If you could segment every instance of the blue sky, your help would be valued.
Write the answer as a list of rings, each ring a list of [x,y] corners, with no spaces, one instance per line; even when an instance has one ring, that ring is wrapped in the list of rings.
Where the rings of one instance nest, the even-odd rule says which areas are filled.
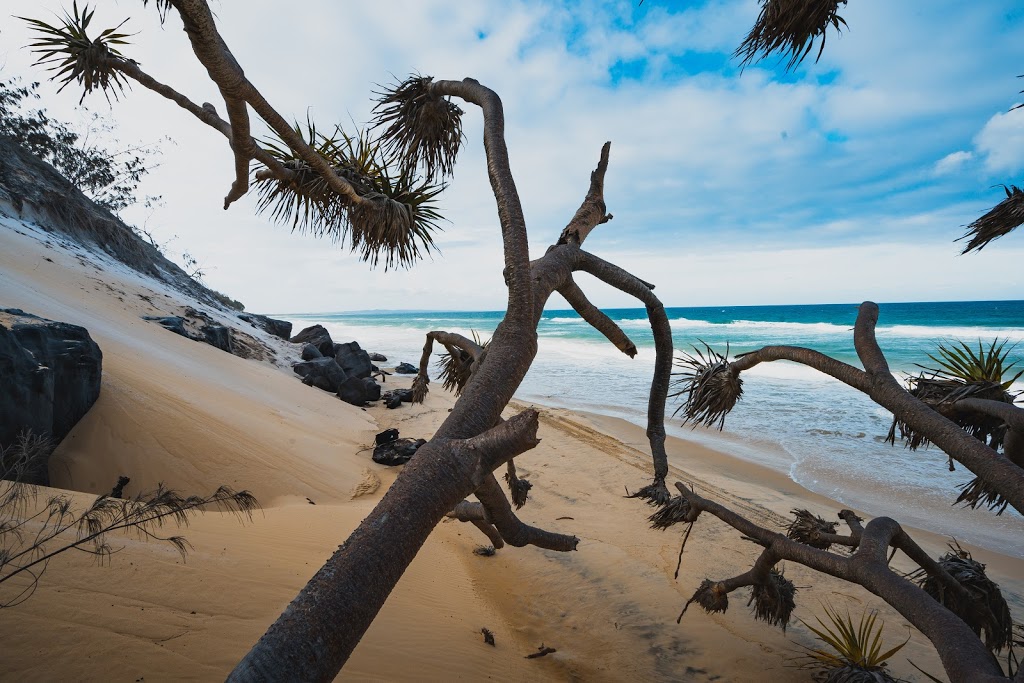
[[[375,86],[413,72],[454,79],[473,75],[504,97],[508,142],[536,256],[554,240],[581,200],[602,142],[613,141],[605,198],[615,219],[592,234],[587,248],[653,282],[666,305],[697,305],[1024,298],[1024,235],[1010,235],[975,255],[957,256],[962,227],[1001,200],[999,184],[1024,182],[1024,110],[1007,111],[1024,97],[1024,7],[1015,1],[900,3],[852,0],[842,13],[850,27],[841,36],[831,32],[821,62],[808,61],[789,75],[772,59],[741,70],[730,56],[758,15],[757,1],[662,2],[463,2],[417,0],[352,3],[305,0],[286,13],[274,2],[212,2],[227,41],[253,81],[287,118],[312,117],[323,128],[367,121]],[[483,160],[479,111],[466,106],[467,143],[441,204],[450,220],[436,239],[442,251],[409,271],[373,270],[332,243],[294,234],[253,213],[251,199],[220,211],[233,169],[224,139],[138,86],[110,110],[100,96],[85,104],[118,120],[121,142],[172,137],[143,192],[163,195],[165,207],[153,213],[129,209],[127,219],[147,226],[176,255],[187,249],[206,266],[208,283],[258,310],[276,312],[399,308],[494,309],[503,306],[499,233]],[[173,17],[164,30],[138,0],[100,1],[95,22],[103,27],[133,16],[127,27],[140,33],[125,51],[148,72],[198,100],[220,104]],[[3,21],[0,37],[4,74],[41,77],[30,70],[26,31],[15,21]],[[61,5],[50,0],[0,0],[0,13],[45,17]],[[631,299],[580,276],[580,282],[599,306],[633,306]],[[46,88],[42,105],[73,119],[77,95]]]

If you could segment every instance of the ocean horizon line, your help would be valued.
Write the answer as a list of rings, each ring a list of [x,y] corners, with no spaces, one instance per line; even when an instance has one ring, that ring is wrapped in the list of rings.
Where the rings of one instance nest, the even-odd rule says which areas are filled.
[[[328,311],[283,311],[266,313],[273,316],[346,315],[383,315],[429,313],[476,313],[491,314],[502,313],[505,309],[477,309],[419,308],[393,309],[375,308],[367,309]],[[835,307],[848,306],[860,306],[865,300],[860,302],[832,302],[787,304],[783,303],[767,304],[747,304],[731,305],[723,304],[674,306],[665,304],[665,309],[739,309],[816,307],[831,306]],[[875,301],[880,306],[962,304],[995,304],[1004,303],[1017,304],[1024,303],[1024,299],[958,299],[954,300],[910,301]],[[601,311],[629,310],[643,309],[643,306],[597,306]],[[578,315],[573,308],[545,308],[543,312],[568,313]]]

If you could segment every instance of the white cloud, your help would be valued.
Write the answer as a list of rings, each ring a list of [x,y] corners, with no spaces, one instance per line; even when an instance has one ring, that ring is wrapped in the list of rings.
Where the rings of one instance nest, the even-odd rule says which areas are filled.
[[[984,156],[984,166],[991,174],[1008,173],[1015,173],[1024,168],[1024,109],[1016,109],[1011,111],[998,113],[991,117],[975,138],[976,149]]]
[[[957,172],[963,168],[965,164],[972,160],[974,156],[972,152],[961,150],[948,154],[937,162],[934,167],[934,172],[936,176],[942,176]]]

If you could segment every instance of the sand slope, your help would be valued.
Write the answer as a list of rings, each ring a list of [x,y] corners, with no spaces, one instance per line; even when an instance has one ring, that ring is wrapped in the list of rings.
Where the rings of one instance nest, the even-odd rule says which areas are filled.
[[[265,508],[244,526],[229,515],[209,512],[196,519],[185,534],[195,547],[184,564],[174,550],[129,536],[113,540],[124,547],[107,566],[94,567],[87,556],[69,553],[54,560],[32,600],[0,613],[0,636],[4,643],[3,680],[217,680],[226,673],[385,491],[397,472],[373,464],[365,448],[379,429],[397,426],[405,436],[430,437],[454,400],[434,384],[425,405],[360,410],[299,382],[287,369],[236,357],[174,335],[139,317],[175,313],[185,301],[161,285],[6,216],[0,218],[0,305],[86,326],[105,354],[101,398],[54,454],[50,476],[56,486],[93,493],[107,492],[121,473],[132,477],[128,495],[163,481],[187,493],[208,493],[221,483],[252,490]],[[622,494],[647,482],[649,466],[642,430],[617,420],[542,408],[541,446],[518,460],[519,472],[536,484],[522,516],[528,522],[581,537],[575,554],[508,548],[487,559],[471,552],[487,540],[471,526],[447,521],[436,529],[345,668],[343,680],[582,680],[805,681],[809,676],[790,664],[799,644],[813,643],[806,628],[795,622],[786,634],[753,621],[739,590],[728,613],[708,616],[696,608],[675,624],[681,606],[704,577],[721,578],[748,569],[758,550],[715,520],[700,520],[687,547],[678,581],[673,579],[681,533],[649,530],[644,519],[651,510]],[[830,518],[839,506],[804,491],[782,476],[672,438],[668,446],[675,474],[764,524],[779,524],[791,507],[805,507]],[[808,620],[822,599],[858,612],[865,605],[882,608],[890,640],[912,638],[893,663],[896,674],[922,681],[905,659],[937,673],[941,670],[931,646],[900,617],[863,591],[794,566],[785,572],[799,587],[797,616]],[[1009,589],[1021,590],[1024,563],[979,552]],[[523,659],[542,642],[559,651],[542,659]],[[480,628],[493,630],[498,647],[484,645]],[[286,366],[288,346],[268,339]],[[924,538],[936,554],[944,540]],[[387,385],[404,386],[396,376]]]

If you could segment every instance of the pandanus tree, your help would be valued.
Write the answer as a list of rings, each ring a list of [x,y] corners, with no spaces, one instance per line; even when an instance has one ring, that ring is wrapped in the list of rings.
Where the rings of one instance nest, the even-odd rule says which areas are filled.
[[[162,17],[179,16],[194,53],[223,97],[225,119],[211,103],[199,104],[145,72],[119,51],[128,37],[112,28],[89,38],[90,10],[74,7],[57,26],[30,19],[40,38],[34,46],[59,81],[118,96],[134,82],[173,102],[225,136],[234,156],[234,179],[224,201],[225,209],[255,186],[261,209],[296,228],[334,237],[373,264],[409,266],[432,249],[438,211],[435,200],[461,146],[463,106],[479,109],[489,178],[499,218],[507,293],[507,312],[488,343],[443,331],[429,332],[413,388],[416,401],[427,397],[429,357],[436,342],[446,350],[442,375],[446,385],[460,394],[451,412],[430,441],[420,448],[376,507],[322,567],[232,672],[231,680],[329,680],[337,674],[432,529],[447,515],[475,524],[497,547],[533,545],[559,551],[575,550],[578,539],[528,525],[514,512],[526,502],[530,483],[517,477],[513,459],[537,445],[538,413],[529,409],[503,420],[502,415],[537,353],[537,327],[545,302],[557,290],[585,320],[624,353],[634,357],[637,348],[622,329],[588,300],[573,275],[583,271],[638,299],[646,307],[655,343],[655,368],[650,392],[647,433],[653,462],[654,480],[633,495],[660,507],[650,520],[658,528],[694,523],[703,512],[718,517],[764,548],[751,570],[731,579],[703,582],[691,601],[711,611],[725,611],[731,591],[752,585],[757,617],[785,627],[795,606],[793,585],[777,568],[782,560],[797,562],[868,588],[902,613],[935,644],[949,676],[955,681],[1003,679],[992,653],[1013,641],[999,594],[969,557],[930,558],[892,519],[876,518],[866,524],[850,511],[839,513],[850,533],[836,534],[836,525],[801,511],[788,536],[762,527],[677,483],[678,495],[670,496],[663,419],[672,370],[672,331],[652,285],[582,248],[590,232],[611,220],[603,196],[610,145],[605,143],[581,206],[546,254],[530,260],[525,220],[506,151],[502,102],[494,91],[475,80],[438,80],[416,75],[381,92],[369,133],[320,132],[314,125],[292,126],[261,94],[229,50],[205,0],[153,0]],[[985,493],[976,500],[987,505],[995,499],[1024,512],[1024,472],[1007,454],[1013,452],[1017,410],[1012,404],[976,394],[957,397],[955,413],[981,413],[1007,422],[1001,451],[967,433],[943,411],[905,390],[892,376],[873,336],[878,307],[866,302],[861,309],[854,338],[865,369],[854,368],[807,349],[771,346],[733,360],[709,350],[681,361],[690,371],[679,386],[688,419],[720,424],[741,394],[741,373],[759,363],[786,358],[812,366],[864,392],[895,414],[901,437],[918,434],[975,473]],[[761,18],[737,53],[747,64],[762,53],[791,54],[790,67],[800,63],[829,28],[845,24],[836,12],[846,0],[763,0]],[[901,550],[921,568],[920,585],[890,570],[886,560],[889,549]],[[263,144],[252,136],[253,113],[272,131],[276,141]],[[504,464],[512,502],[493,473]],[[850,548],[850,555],[830,551],[833,546]]]
[[[224,199],[225,209],[254,187],[259,194],[259,208],[297,228],[336,238],[372,264],[409,266],[431,250],[438,212],[435,199],[462,143],[461,108],[455,101],[480,110],[488,173],[500,223],[508,298],[506,313],[487,346],[452,333],[431,332],[413,391],[421,401],[427,393],[429,349],[435,340],[451,353],[447,383],[460,392],[457,403],[431,440],[420,448],[376,507],[308,583],[231,674],[231,680],[330,680],[337,674],[431,531],[448,514],[473,522],[497,545],[534,546],[560,551],[576,550],[577,538],[540,529],[523,522],[511,508],[523,505],[530,484],[516,477],[512,458],[537,446],[538,413],[530,408],[505,420],[501,416],[537,353],[537,327],[545,302],[556,291],[620,350],[632,357],[637,349],[623,331],[591,302],[572,278],[582,270],[638,299],[647,309],[656,343],[655,371],[651,389],[648,434],[655,465],[655,480],[643,493],[654,500],[667,501],[664,412],[671,371],[672,340],[668,319],[650,284],[582,248],[589,232],[612,219],[603,198],[610,143],[604,145],[581,206],[546,254],[530,261],[525,220],[506,150],[502,102],[495,92],[474,79],[439,80],[414,75],[380,94],[370,134],[321,133],[314,125],[292,126],[261,94],[232,55],[205,0],[155,0],[162,19],[178,15],[197,58],[221,93],[226,119],[209,103],[199,104],[149,74],[120,52],[128,37],[116,27],[89,36],[93,12],[75,4],[57,25],[29,19],[38,37],[32,47],[63,87],[76,82],[87,94],[95,89],[118,98],[134,82],[173,102],[225,136],[234,156],[234,179]],[[274,143],[261,143],[252,136],[253,113],[274,133]],[[512,504],[493,473],[507,463]]]
[[[786,629],[794,609],[796,588],[778,567],[787,560],[861,586],[891,605],[932,642],[951,681],[1024,681],[1024,670],[1013,647],[1024,645],[1024,640],[997,585],[986,576],[985,567],[954,542],[941,558],[930,557],[896,520],[880,516],[866,522],[848,509],[837,514],[849,532],[838,534],[838,524],[798,509],[787,529],[770,529],[753,522],[730,508],[700,495],[680,481],[675,483],[678,494],[667,502],[651,501],[659,509],[648,518],[653,528],[664,529],[679,523],[685,527],[680,559],[695,523],[703,513],[716,517],[762,548],[748,571],[725,579],[705,578],[679,614],[695,603],[708,612],[726,612],[731,592],[750,586],[755,618]],[[861,391],[895,416],[887,440],[903,442],[910,451],[932,443],[974,475],[955,501],[972,508],[982,506],[1002,513],[1008,506],[1024,515],[1024,412],[1009,389],[1022,373],[1012,374],[1005,342],[992,341],[988,348],[961,343],[940,346],[930,366],[904,384],[894,377],[874,334],[880,310],[874,302],[861,304],[852,336],[862,369],[807,348],[771,345],[732,358],[706,345],[678,355],[674,387],[685,422],[720,428],[743,395],[742,374],[760,364],[782,360],[803,364]],[[821,38],[820,57],[827,29],[847,24],[835,12],[846,0],[762,0],[761,17],[737,52],[745,63],[776,52],[788,57],[787,70],[805,59],[816,39]],[[980,249],[1024,223],[1024,192],[1006,187],[1007,199],[968,226],[966,252]],[[889,563],[898,550],[918,568],[907,575],[896,571]],[[841,680],[880,680],[881,672],[860,670]],[[1005,654],[1006,674],[995,656]]]

